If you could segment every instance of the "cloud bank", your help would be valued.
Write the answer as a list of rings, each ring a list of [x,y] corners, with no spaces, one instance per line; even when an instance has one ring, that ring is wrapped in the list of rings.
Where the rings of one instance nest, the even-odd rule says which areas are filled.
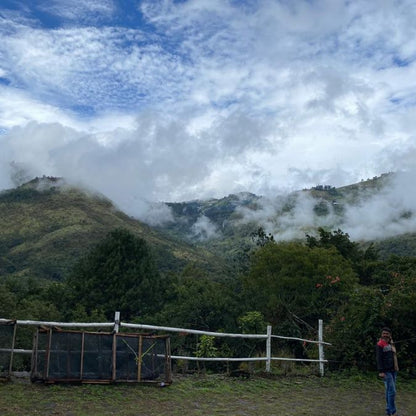
[[[267,234],[271,233],[276,241],[285,241],[295,239],[304,240],[306,234],[316,235],[318,226],[331,230],[341,229],[343,232],[347,232],[354,241],[372,241],[409,233],[416,233],[416,197],[414,180],[416,173],[414,169],[404,172],[400,172],[393,175],[385,176],[385,185],[379,189],[374,189],[368,186],[359,190],[359,184],[355,186],[356,191],[349,190],[349,198],[339,201],[335,195],[332,201],[316,199],[308,192],[298,192],[287,195],[279,195],[273,198],[263,197],[256,202],[257,210],[243,207],[238,209],[241,218],[236,223],[257,223],[262,226]]]
[[[321,183],[341,186],[386,172],[402,170],[412,172],[416,156],[416,63],[416,6],[412,0],[370,2],[366,1],[298,0],[290,2],[276,0],[236,1],[228,0],[157,0],[126,3],[115,0],[96,2],[88,0],[66,2],[43,0],[28,4],[5,0],[0,9],[0,188],[13,187],[11,162],[33,175],[63,176],[70,181],[83,182],[114,200],[123,210],[139,218],[149,218],[149,203],[224,196],[233,192],[249,191],[268,197]],[[405,195],[414,192],[413,181],[405,181],[374,204],[384,209],[415,206]],[[351,213],[346,221],[353,231],[357,221]],[[365,218],[365,208],[357,218]]]

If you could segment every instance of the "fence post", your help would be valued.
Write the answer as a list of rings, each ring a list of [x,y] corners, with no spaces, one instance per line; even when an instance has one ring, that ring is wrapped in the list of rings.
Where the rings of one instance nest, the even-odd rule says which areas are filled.
[[[16,338],[17,324],[15,320],[13,327],[14,325],[13,331],[13,335],[12,342],[10,360],[9,367],[9,371],[8,376],[12,376],[11,375],[13,368],[13,360],[14,356],[15,342]]]
[[[267,328],[266,350],[266,355],[267,359],[266,364],[266,372],[270,372],[271,370],[271,340],[272,330],[272,326],[268,325]]]
[[[118,311],[115,312],[114,325],[114,330],[113,328],[114,333],[118,333],[119,332],[120,322],[120,312]]]
[[[324,357],[324,347],[322,343],[323,341],[323,320],[319,319],[318,323],[319,327],[318,333],[319,347],[318,345],[319,354],[319,358],[320,376],[323,377],[324,375],[324,361],[323,363]]]

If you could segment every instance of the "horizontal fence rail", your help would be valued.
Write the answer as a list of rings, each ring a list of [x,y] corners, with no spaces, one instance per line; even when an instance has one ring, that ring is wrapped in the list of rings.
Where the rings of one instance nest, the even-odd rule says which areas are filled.
[[[190,356],[192,357],[182,356],[173,356],[172,354],[171,359],[178,359],[196,361],[208,361],[229,362],[233,362],[266,361],[270,359],[267,357],[239,357],[235,358],[229,357],[198,357]],[[311,359],[298,359],[294,358],[274,357],[269,357],[273,361],[283,361],[306,362],[314,362],[318,363],[323,362],[328,362],[327,360]]]
[[[137,324],[132,324],[120,322],[121,327],[138,329],[155,330],[170,332],[177,332],[183,334],[183,335],[188,334],[206,335],[210,336],[221,337],[243,338],[260,339],[267,339],[269,335],[259,334],[239,334],[231,333],[213,332],[198,330],[187,329],[181,328],[168,327],[147,325]]]
[[[275,335],[271,335],[272,338],[288,340],[291,340],[304,342],[317,344],[321,344],[330,346],[333,344],[325,342],[321,341],[317,341],[308,339],[304,339],[295,337],[287,337]]]
[[[113,328],[115,324],[114,322],[96,323],[72,323],[62,322],[46,321],[24,320],[15,320],[17,325],[39,326],[55,327],[53,326],[70,328],[72,327],[75,328],[91,328],[106,327]],[[7,319],[0,319],[0,323],[7,323],[11,321]]]
[[[324,356],[324,346],[330,346],[331,344],[323,341],[323,320],[318,320],[318,340],[314,340],[295,337],[291,337],[276,335],[272,335],[272,327],[268,325],[266,334],[244,334],[217,332],[171,327],[129,323],[120,321],[120,313],[116,311],[114,322],[84,323],[74,322],[70,323],[66,322],[42,321],[28,320],[15,320],[16,325],[27,326],[39,326],[69,328],[111,328],[113,332],[119,332],[120,328],[138,329],[152,331],[157,331],[177,333],[184,335],[192,334],[197,335],[204,335],[216,337],[222,337],[266,340],[266,357],[204,357],[171,355],[170,359],[194,361],[241,362],[266,362],[266,372],[271,372],[271,361],[283,361],[304,362],[319,363],[320,375],[324,376],[324,364],[328,362]],[[319,359],[294,358],[273,357],[271,353],[271,339],[280,339],[314,344],[318,344]],[[0,352],[10,352],[18,354],[31,354],[32,350],[19,349],[13,348],[13,350],[2,348]],[[0,319],[0,323],[10,323],[11,321],[7,319]]]

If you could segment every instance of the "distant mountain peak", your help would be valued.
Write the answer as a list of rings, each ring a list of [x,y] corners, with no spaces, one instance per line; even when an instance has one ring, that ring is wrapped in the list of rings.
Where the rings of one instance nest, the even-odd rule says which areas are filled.
[[[58,177],[50,176],[43,175],[42,177],[36,177],[28,182],[20,186],[25,187],[33,187],[39,190],[38,188],[42,188],[59,187],[67,184],[67,183],[62,177]]]

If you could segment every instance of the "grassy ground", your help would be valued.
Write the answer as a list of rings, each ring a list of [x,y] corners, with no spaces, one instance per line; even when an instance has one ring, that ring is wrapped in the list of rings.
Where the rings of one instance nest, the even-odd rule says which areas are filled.
[[[109,415],[126,416],[144,416],[169,415],[173,416],[204,415],[263,416],[268,415],[291,416],[309,415],[332,416],[384,416],[384,388],[382,382],[374,378],[358,376],[346,378],[327,376],[323,378],[313,377],[251,377],[247,379],[235,379],[220,375],[206,375],[204,376],[177,376],[171,386],[162,388],[148,385],[127,384],[109,385],[53,385],[31,384],[26,381],[17,380],[0,383],[0,415],[5,416],[32,416],[36,415],[49,416],[105,416]],[[416,380],[411,382],[399,381],[398,386],[397,405],[402,416],[416,416]]]

